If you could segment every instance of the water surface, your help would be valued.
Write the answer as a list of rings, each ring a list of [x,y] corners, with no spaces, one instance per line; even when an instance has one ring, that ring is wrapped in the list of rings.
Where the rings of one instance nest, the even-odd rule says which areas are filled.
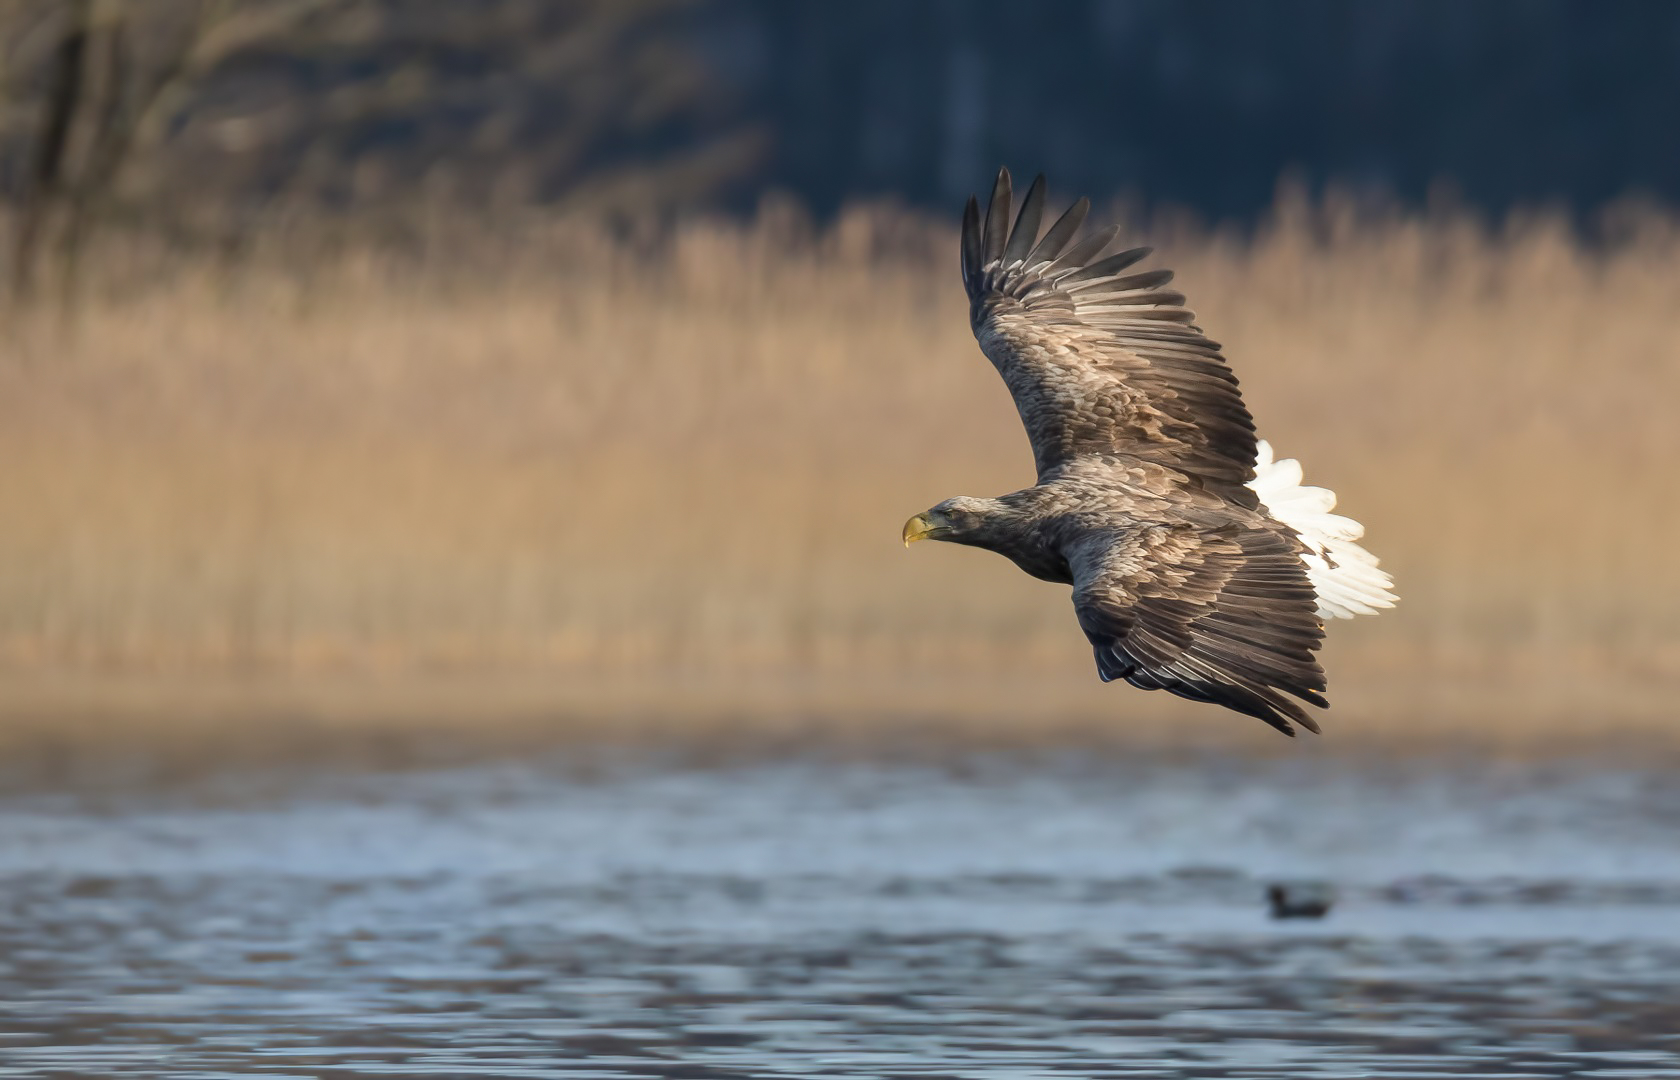
[[[549,760],[418,773],[240,772],[168,788],[17,793],[0,800],[0,1064],[6,1076],[939,1077],[1680,1077],[1680,787],[1662,772],[1602,767],[1452,765],[997,756],[963,758],[957,766],[779,761],[712,767]],[[1338,902],[1324,920],[1270,920],[1262,896],[1274,880],[1333,886]]]

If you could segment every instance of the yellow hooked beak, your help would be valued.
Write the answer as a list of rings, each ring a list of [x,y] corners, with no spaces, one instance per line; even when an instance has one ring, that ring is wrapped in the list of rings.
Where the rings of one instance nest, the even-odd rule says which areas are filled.
[[[902,538],[906,549],[911,544],[927,537],[935,531],[937,527],[925,514],[918,514],[907,521],[903,527]]]

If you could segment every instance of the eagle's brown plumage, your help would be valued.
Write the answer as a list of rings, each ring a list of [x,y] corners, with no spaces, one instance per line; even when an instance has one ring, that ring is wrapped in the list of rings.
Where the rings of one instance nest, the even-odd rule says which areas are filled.
[[[1081,198],[1040,239],[1044,178],[1033,181],[1011,230],[1012,184],[1003,170],[984,215],[971,197],[962,229],[962,268],[974,334],[1014,397],[1034,452],[1038,484],[998,499],[950,499],[906,524],[906,542],[926,536],[998,550],[1034,576],[1071,584],[1077,620],[1093,646],[1100,677],[1232,708],[1293,735],[1292,721],[1319,731],[1301,703],[1324,707],[1325,677],[1314,655],[1324,635],[1298,534],[1269,514],[1251,488],[1257,447],[1254,424],[1217,343],[1204,337],[1179,293],[1166,290],[1170,271],[1127,272],[1149,249],[1134,249],[1102,257],[1118,230],[1105,229],[1073,242],[1090,204]]]
[[[1048,470],[1081,454],[1120,451],[1239,487],[1252,477],[1257,443],[1253,421],[1218,347],[1200,332],[1180,293],[1163,289],[1174,277],[1169,270],[1124,273],[1151,252],[1141,247],[1096,259],[1119,232],[1111,226],[1062,251],[1088,212],[1088,200],[1078,200],[1034,246],[1046,189],[1041,175],[1028,190],[1012,232],[1008,226],[1012,190],[1008,171],[1001,170],[982,226],[977,199],[970,198],[963,223],[962,266],[974,334],[1012,392],[1031,441],[1041,481]]]

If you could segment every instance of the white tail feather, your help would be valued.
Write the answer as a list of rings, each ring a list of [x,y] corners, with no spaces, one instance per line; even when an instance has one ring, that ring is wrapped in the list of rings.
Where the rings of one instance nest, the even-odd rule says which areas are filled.
[[[1378,568],[1378,559],[1356,542],[1363,536],[1364,526],[1350,518],[1332,513],[1337,498],[1330,489],[1302,485],[1303,471],[1296,459],[1275,460],[1268,441],[1259,441],[1254,478],[1249,485],[1272,516],[1296,531],[1309,551],[1301,556],[1318,597],[1320,618],[1347,618],[1393,607],[1397,601],[1390,576]]]

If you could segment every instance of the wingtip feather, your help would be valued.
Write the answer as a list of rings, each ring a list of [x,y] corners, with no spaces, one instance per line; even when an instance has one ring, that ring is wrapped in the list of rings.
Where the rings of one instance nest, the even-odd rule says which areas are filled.
[[[1082,196],[1061,215],[1027,257],[1027,264],[1034,266],[1056,259],[1066,247],[1085,220],[1090,208],[1090,200]]]
[[[1002,259],[1005,266],[1026,260],[1036,243],[1044,206],[1046,185],[1044,176],[1041,172],[1033,180],[1025,196],[1008,239]]]
[[[972,296],[977,288],[981,273],[982,240],[978,199],[971,193],[965,206],[961,230],[961,270],[965,291]]]
[[[1006,166],[998,171],[987,209],[983,242],[983,266],[988,266],[1003,257],[1008,237],[1010,212],[1012,203],[1012,178]]]

